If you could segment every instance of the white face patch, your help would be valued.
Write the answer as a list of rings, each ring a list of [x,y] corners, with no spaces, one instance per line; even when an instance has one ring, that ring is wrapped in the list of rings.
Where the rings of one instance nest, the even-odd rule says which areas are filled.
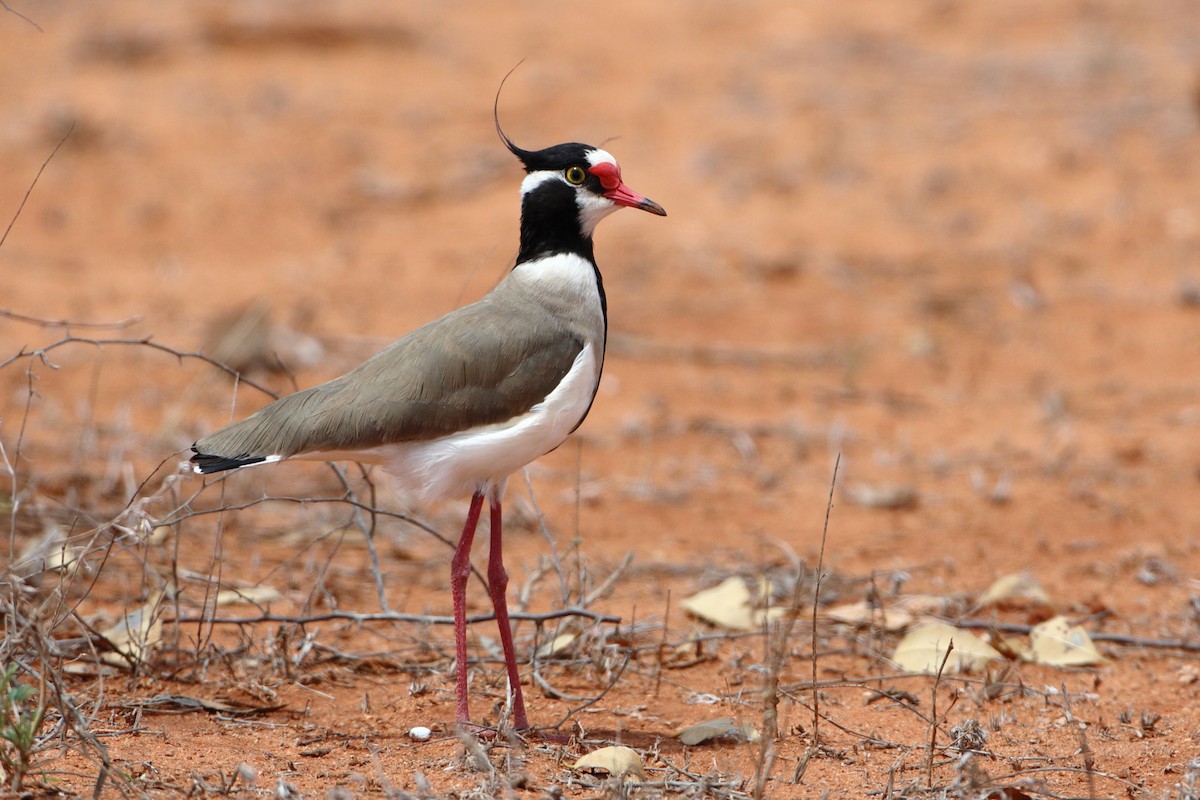
[[[578,215],[581,231],[585,237],[591,237],[594,230],[599,221],[621,207],[605,197],[580,189],[576,195],[576,202],[579,210]]]
[[[566,184],[565,178],[558,170],[539,170],[527,174],[523,180],[520,189],[520,194],[523,197],[544,183],[553,180],[558,180]]]
[[[593,149],[588,152],[586,157],[589,165],[594,166],[599,163],[609,163],[618,168],[619,173],[619,166],[613,156],[605,150],[599,149]]]

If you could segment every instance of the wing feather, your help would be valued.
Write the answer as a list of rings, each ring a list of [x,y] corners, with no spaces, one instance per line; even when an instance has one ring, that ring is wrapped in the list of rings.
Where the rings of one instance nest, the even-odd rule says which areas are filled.
[[[211,472],[261,461],[269,456],[289,457],[310,452],[344,452],[400,442],[429,440],[478,426],[503,422],[525,413],[542,400],[562,381],[584,344],[583,336],[566,332],[549,317],[534,322],[501,294],[494,292],[477,303],[464,307],[409,334],[350,372],[326,383],[286,396],[249,417],[198,441],[193,447],[198,469]]]

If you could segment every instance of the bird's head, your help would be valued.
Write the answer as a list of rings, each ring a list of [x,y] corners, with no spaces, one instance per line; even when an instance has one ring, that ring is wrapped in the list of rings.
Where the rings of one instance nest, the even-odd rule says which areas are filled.
[[[532,209],[548,214],[567,205],[568,199],[573,200],[581,233],[585,239],[590,239],[597,223],[606,216],[622,207],[636,208],[661,216],[667,216],[663,207],[630,188],[622,179],[620,166],[612,155],[601,148],[579,143],[565,143],[538,150],[527,150],[516,145],[501,127],[498,115],[498,105],[502,81],[494,102],[493,114],[497,133],[508,150],[519,158],[528,174],[521,185],[523,211]]]
[[[540,204],[560,203],[571,197],[577,212],[581,233],[589,239],[598,221],[621,207],[632,207],[662,216],[667,216],[662,206],[630,188],[622,179],[620,167],[614,157],[603,149],[579,143],[565,143],[535,151],[525,150],[515,145],[501,130],[501,137],[508,149],[522,161],[527,173],[521,187],[522,197]]]

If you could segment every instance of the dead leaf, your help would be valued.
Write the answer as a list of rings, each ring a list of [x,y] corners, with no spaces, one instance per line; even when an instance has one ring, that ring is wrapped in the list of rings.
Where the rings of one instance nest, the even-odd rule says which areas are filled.
[[[145,540],[146,544],[152,546],[159,546],[165,543],[169,538],[173,531],[171,525],[160,525],[153,528],[147,536]]]
[[[1034,627],[1030,632],[1031,655],[1034,662],[1053,666],[1090,666],[1108,664],[1109,660],[1099,654],[1087,633],[1081,626],[1071,626],[1065,616],[1057,616]]]
[[[239,603],[248,603],[258,606],[264,605],[282,598],[282,594],[272,586],[252,586],[248,587],[221,590],[216,594],[215,603],[217,607]]]
[[[66,662],[62,665],[62,671],[67,674],[90,677],[105,677],[120,674],[118,670],[108,665],[103,664],[98,661],[82,659]]]
[[[835,622],[862,627],[873,626],[888,631],[902,631],[915,622],[916,617],[908,611],[891,605],[881,608],[865,601],[860,601],[826,609],[820,615]]]
[[[898,644],[892,658],[896,664],[909,671],[936,675],[945,659],[944,674],[981,669],[987,662],[1001,657],[999,653],[985,642],[972,634],[944,623],[933,622],[923,624],[909,632]],[[947,660],[946,655],[951,640],[954,646]]]
[[[1028,661],[1032,660],[1031,650],[1028,644],[1024,639],[1013,637],[1001,637],[993,636],[991,643],[1005,658],[1016,660]]]
[[[250,715],[274,711],[284,707],[283,704],[256,706],[176,694],[161,694],[142,700],[132,701],[125,706],[143,708],[148,711],[157,711],[163,713],[178,713],[190,711],[202,711],[230,715]]]
[[[577,636],[575,633],[562,633],[550,641],[542,645],[538,650],[538,657],[545,658],[560,653],[576,640]]]
[[[853,625],[862,626],[874,625],[888,631],[901,631],[920,621],[922,616],[942,612],[948,604],[947,598],[942,596],[923,594],[897,596],[888,600],[881,605],[862,601],[842,605],[822,611],[821,614],[832,621]]]
[[[599,749],[585,755],[576,761],[573,768],[577,770],[602,770],[617,778],[629,774],[635,775],[642,780],[647,779],[640,756],[636,751],[631,748],[623,746],[607,746]]]
[[[78,569],[80,563],[81,548],[69,545],[68,527],[55,524],[47,524],[44,528],[42,535],[25,547],[10,568],[18,577],[31,578],[45,572],[57,571],[69,576]]]
[[[865,508],[888,509],[898,509],[913,508],[918,504],[919,496],[915,487],[904,484],[871,484],[859,483],[847,487],[844,491],[845,496],[851,503]]]
[[[751,724],[738,725],[732,717],[722,717],[703,722],[687,727],[678,734],[678,738],[684,745],[693,746],[709,741],[728,738],[743,742],[753,743],[761,740],[761,736]]]
[[[161,640],[162,624],[159,615],[159,607],[164,596],[163,591],[155,591],[143,606],[123,616],[118,623],[100,634],[112,647],[115,652],[106,652],[101,654],[101,660],[120,667],[141,662],[150,651]]]
[[[271,308],[266,301],[257,301],[219,316],[211,323],[206,350],[217,360],[242,372],[262,371],[283,372],[285,363],[288,367],[309,366],[320,361],[324,350],[319,341],[302,333],[274,323],[271,319]]]
[[[715,654],[705,648],[704,633],[694,625],[687,638],[676,646],[664,648],[663,653],[663,666],[672,669],[681,669],[695,666],[715,658]]]
[[[996,579],[978,600],[978,606],[990,606],[1002,601],[1013,600],[1018,600],[1047,605],[1052,604],[1049,596],[1034,576],[1026,572],[1009,574]]]
[[[917,615],[943,613],[951,601],[945,596],[926,594],[913,594],[911,595],[902,595],[894,598],[887,604]]]
[[[700,592],[684,600],[682,604],[685,610],[702,619],[718,626],[734,630],[757,630],[767,621],[780,617],[785,613],[785,609],[776,607],[763,609],[753,606],[751,593],[741,577],[733,576],[715,587]],[[767,586],[763,580],[760,586],[760,598],[765,601]]]
[[[64,540],[61,546],[53,549],[46,554],[44,565],[45,571],[56,571],[68,576],[73,574],[81,564],[80,557],[83,549],[67,545]]]

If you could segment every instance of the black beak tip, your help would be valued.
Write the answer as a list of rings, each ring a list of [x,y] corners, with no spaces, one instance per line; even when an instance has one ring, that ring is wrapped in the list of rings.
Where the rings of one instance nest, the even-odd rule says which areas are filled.
[[[668,214],[663,207],[657,203],[647,198],[642,201],[638,206],[639,209],[664,217]]]

